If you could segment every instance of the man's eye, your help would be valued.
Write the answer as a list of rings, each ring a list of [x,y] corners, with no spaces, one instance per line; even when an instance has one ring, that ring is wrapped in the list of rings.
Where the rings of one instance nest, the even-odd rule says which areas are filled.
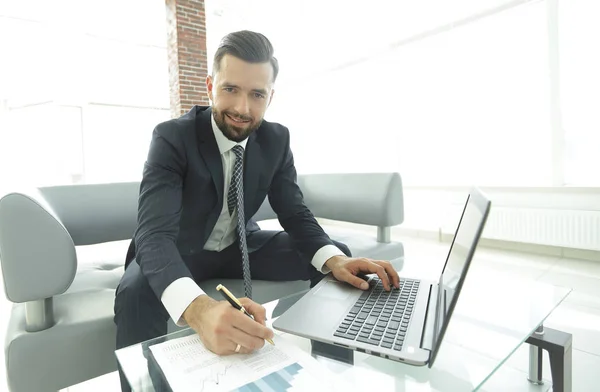
[[[259,93],[255,93],[254,96],[255,94],[255,98],[259,99],[263,99],[264,97],[264,95]]]
[[[233,92],[234,90],[234,89],[230,87],[226,87],[225,89],[224,87],[224,91],[229,92]]]

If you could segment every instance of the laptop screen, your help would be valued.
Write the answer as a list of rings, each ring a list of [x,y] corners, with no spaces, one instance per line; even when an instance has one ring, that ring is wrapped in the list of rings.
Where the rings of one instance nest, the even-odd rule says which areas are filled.
[[[468,197],[452,243],[447,258],[438,286],[437,312],[436,316],[430,365],[432,364],[439,347],[462,285],[489,212],[490,202],[479,190],[473,189]]]

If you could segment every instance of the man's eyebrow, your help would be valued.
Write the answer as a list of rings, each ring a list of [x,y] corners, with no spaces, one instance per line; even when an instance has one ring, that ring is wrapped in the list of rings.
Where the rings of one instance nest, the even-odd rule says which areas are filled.
[[[222,84],[222,87],[231,88],[238,88],[240,87],[232,83],[231,83],[226,82]]]
[[[263,95],[267,95],[267,91],[264,89],[254,89],[251,91],[259,93]]]

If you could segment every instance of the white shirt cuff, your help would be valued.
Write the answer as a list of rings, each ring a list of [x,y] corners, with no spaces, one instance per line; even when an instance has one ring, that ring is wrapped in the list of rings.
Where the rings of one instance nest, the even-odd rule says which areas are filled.
[[[346,256],[340,249],[333,245],[325,245],[316,252],[312,259],[311,263],[315,268],[318,272],[319,271],[324,274],[329,274],[330,270],[325,264],[325,262],[334,256]]]
[[[183,277],[185,278],[180,278],[171,283],[164,291],[161,297],[161,301],[172,319],[176,324],[178,326],[182,327],[187,325],[182,316],[187,307],[199,296],[206,293],[189,277]]]

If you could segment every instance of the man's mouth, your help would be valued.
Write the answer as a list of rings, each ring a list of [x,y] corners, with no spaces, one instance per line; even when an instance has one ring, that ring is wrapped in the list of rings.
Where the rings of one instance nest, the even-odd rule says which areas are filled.
[[[227,117],[235,123],[240,124],[245,124],[250,122],[250,120],[248,120],[226,114]]]

